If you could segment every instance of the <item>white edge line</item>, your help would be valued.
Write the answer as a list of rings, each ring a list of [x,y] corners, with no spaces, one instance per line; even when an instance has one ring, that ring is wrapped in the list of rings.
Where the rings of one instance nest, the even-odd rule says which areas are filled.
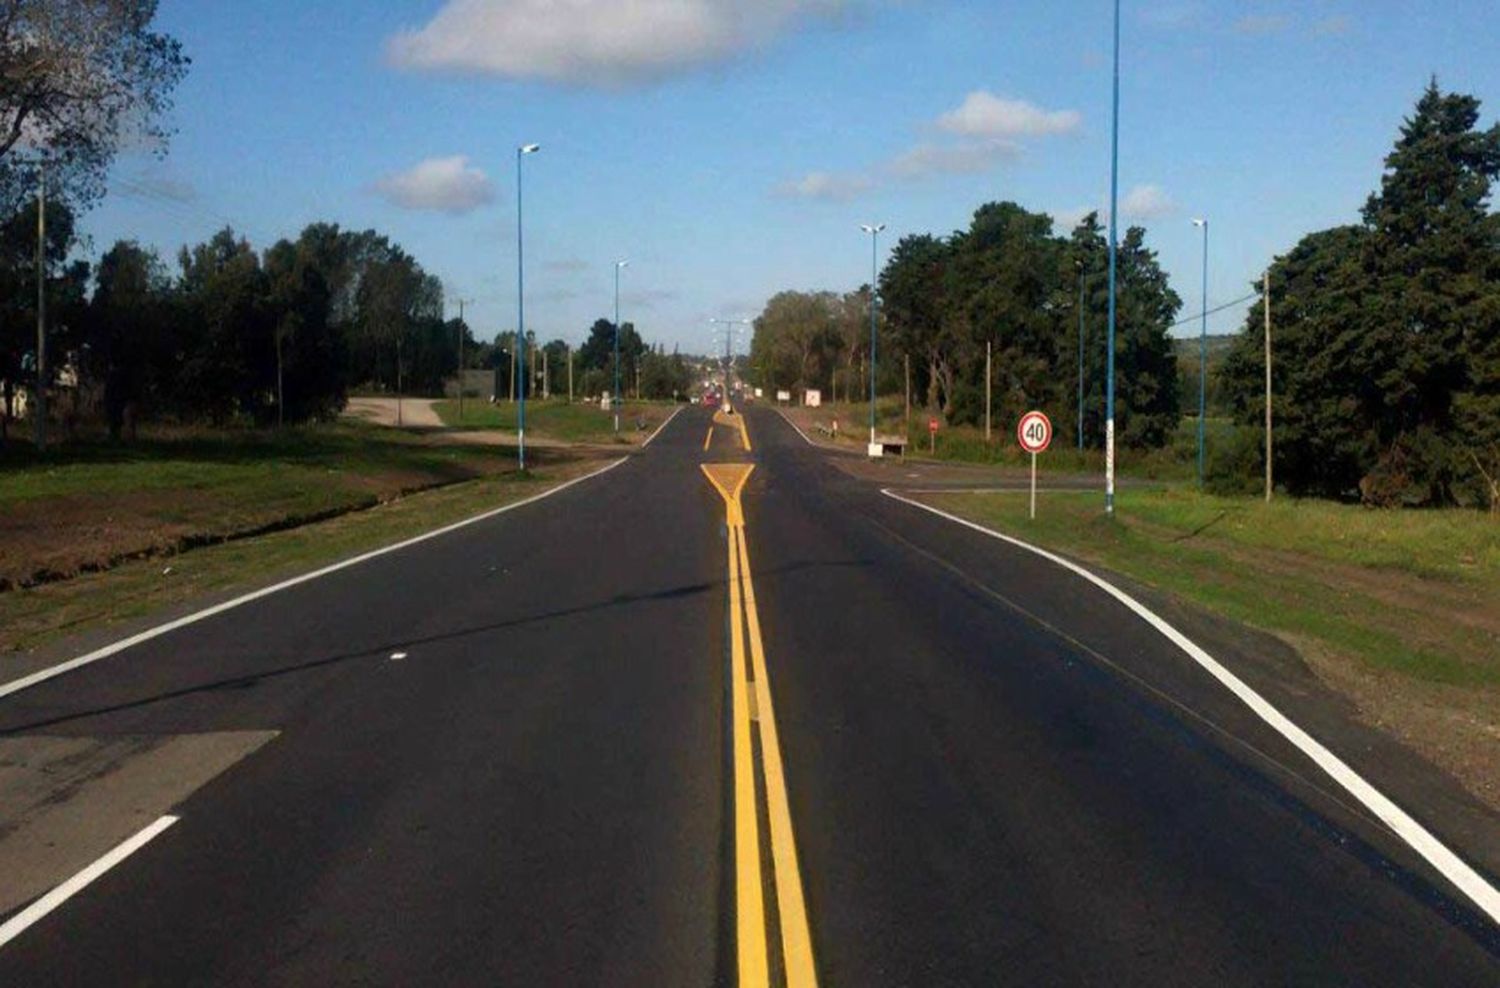
[[[1186,653],[1279,734],[1292,743],[1487,914],[1491,920],[1500,925],[1500,891],[1400,807],[1193,641],[1124,591],[1086,569],[1054,553],[886,489],[882,494],[1042,557],[1078,575],[1120,602]]]
[[[776,407],[776,411],[787,423],[791,425],[794,429],[805,441],[809,445],[820,448],[826,448],[812,440],[780,407]]]
[[[12,695],[55,677],[93,663],[152,639],[264,597],[389,553],[395,552],[535,502],[605,473],[627,461],[622,457],[601,468],[525,498],[390,545],[384,546],[245,594],[148,629],[90,652],[1,685],[0,698]]]
[[[27,929],[178,821],[179,817],[166,815],[157,819],[34,902],[0,927],[0,948],[14,939]]]
[[[641,444],[640,448],[644,448],[650,444],[657,436],[682,410],[684,406],[679,405]]]

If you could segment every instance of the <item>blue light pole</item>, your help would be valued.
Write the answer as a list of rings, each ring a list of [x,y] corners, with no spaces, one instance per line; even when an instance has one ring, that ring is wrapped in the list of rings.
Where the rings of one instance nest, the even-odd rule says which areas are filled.
[[[1200,393],[1197,435],[1197,449],[1198,485],[1201,491],[1204,485],[1205,473],[1205,427],[1206,405],[1206,330],[1208,275],[1208,246],[1209,224],[1207,217],[1191,221],[1196,226],[1201,227],[1203,232],[1202,259],[1202,309],[1200,335]]]
[[[518,147],[516,155],[517,199],[517,243],[518,327],[516,340],[519,400],[518,411],[518,469],[525,471],[525,449],[524,440],[526,384],[525,369],[526,338],[524,324],[524,282],[522,204],[522,157],[540,150],[540,144],[526,144]]]
[[[1106,443],[1106,514],[1112,516],[1114,511],[1115,489],[1115,348],[1117,309],[1117,247],[1119,103],[1120,27],[1120,0],[1115,0],[1114,7],[1110,203],[1107,371],[1105,439]]]
[[[886,224],[862,224],[861,229],[872,236],[872,275],[870,285],[870,374],[869,391],[870,413],[870,432],[869,439],[870,449],[873,449],[876,441],[876,378],[877,306],[878,234],[885,229]]]
[[[620,413],[620,361],[619,342],[620,328],[619,297],[620,271],[630,263],[623,259],[615,262],[614,275],[614,332],[613,336],[614,364],[614,386],[611,402],[614,413],[614,432],[619,433]]]

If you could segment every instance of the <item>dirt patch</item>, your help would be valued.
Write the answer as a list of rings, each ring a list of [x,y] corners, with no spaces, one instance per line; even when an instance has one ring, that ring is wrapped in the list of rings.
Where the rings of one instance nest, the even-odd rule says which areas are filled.
[[[418,428],[441,428],[444,424],[434,408],[435,400],[415,398],[353,397],[348,400],[343,414],[348,417],[363,420],[382,426]]]

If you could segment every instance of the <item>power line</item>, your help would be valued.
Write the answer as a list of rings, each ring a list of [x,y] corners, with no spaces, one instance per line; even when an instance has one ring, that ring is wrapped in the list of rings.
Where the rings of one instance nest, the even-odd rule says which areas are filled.
[[[1259,292],[1255,292],[1209,309],[1204,313],[1200,312],[1172,323],[1168,328],[1173,328],[1195,322],[1199,322],[1204,315],[1212,315],[1241,304],[1259,298]]]

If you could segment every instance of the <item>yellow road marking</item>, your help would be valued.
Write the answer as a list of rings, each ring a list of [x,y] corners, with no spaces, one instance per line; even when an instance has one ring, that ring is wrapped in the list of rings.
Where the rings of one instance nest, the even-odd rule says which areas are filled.
[[[714,426],[710,424],[705,440],[703,448],[705,451],[709,450],[712,440],[714,430]]]
[[[772,868],[780,920],[781,948],[788,988],[817,988],[815,965],[769,684],[768,672],[749,559],[741,495],[754,464],[701,464],[704,474],[726,501],[731,619],[731,708],[734,761],[736,877],[739,985],[760,987],[768,984],[768,950],[751,738],[753,730],[759,730],[770,836]]]
[[[817,983],[805,905],[786,789],[779,741],[773,707],[744,529],[743,525],[733,530],[738,544],[738,562],[741,570],[755,686],[756,708],[761,739],[769,822],[787,988],[815,988]]]
[[[751,451],[751,444],[746,423],[743,414],[730,415],[721,411],[715,413],[713,419],[714,423],[734,428],[739,432],[742,448],[746,452]]]
[[[735,807],[735,840],[738,984],[742,986],[767,985],[769,979],[766,928],[762,888],[759,834],[756,805],[743,634],[740,620],[742,595],[737,551],[731,538],[728,564],[731,603],[732,719]]]

